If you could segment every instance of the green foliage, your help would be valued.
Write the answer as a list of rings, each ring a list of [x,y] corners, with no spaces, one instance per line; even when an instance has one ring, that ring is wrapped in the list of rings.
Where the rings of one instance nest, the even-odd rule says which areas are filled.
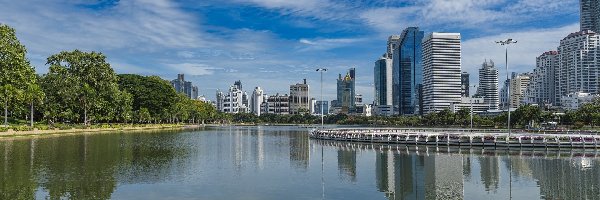
[[[84,52],[77,50],[69,52],[63,52],[50,56],[47,60],[47,64],[50,65],[49,72],[44,77],[42,87],[48,98],[47,107],[48,117],[52,120],[66,121],[71,120],[81,122],[87,124],[91,121],[105,121],[114,120],[118,117],[119,105],[115,104],[116,100],[124,100],[119,96],[123,95],[119,90],[117,82],[118,78],[111,67],[106,61],[106,57],[102,53],[92,52]]]
[[[13,110],[18,107],[22,110],[21,106],[28,100],[27,97],[33,95],[29,89],[33,88],[37,85],[35,71],[26,57],[26,50],[25,46],[21,44],[17,37],[14,29],[4,24],[0,24],[0,100],[2,103],[4,110],[8,111]],[[3,111],[5,124],[7,124],[8,112]],[[13,109],[9,109],[10,105]]]
[[[162,79],[156,76],[143,76],[132,74],[120,74],[119,77],[119,88],[131,94],[132,102],[132,111],[137,112],[142,108],[146,108],[151,116],[154,118],[161,118],[161,116],[168,116],[169,114],[165,108],[172,108],[176,102],[177,95],[175,90],[168,81]]]

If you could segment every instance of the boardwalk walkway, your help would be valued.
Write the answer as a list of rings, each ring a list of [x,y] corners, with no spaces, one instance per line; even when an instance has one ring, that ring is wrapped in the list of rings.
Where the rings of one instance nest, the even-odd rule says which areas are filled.
[[[477,129],[473,130],[465,129],[415,129],[393,128],[336,128],[332,129],[315,129],[309,132],[311,138],[327,140],[380,143],[390,143],[441,146],[471,146],[494,147],[525,147],[548,148],[577,148],[596,149],[600,147],[600,134],[591,131],[581,132],[566,131],[530,132],[519,132],[513,133],[509,136],[506,130],[494,129]]]

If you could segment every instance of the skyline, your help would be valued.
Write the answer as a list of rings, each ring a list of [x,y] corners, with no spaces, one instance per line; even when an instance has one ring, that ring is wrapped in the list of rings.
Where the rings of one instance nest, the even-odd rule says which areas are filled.
[[[173,80],[180,72],[199,87],[199,94],[213,100],[216,89],[226,89],[236,80],[241,80],[249,88],[260,86],[268,94],[289,93],[289,85],[301,82],[304,77],[311,86],[319,87],[319,74],[313,71],[319,67],[329,68],[329,73],[324,73],[324,93],[327,100],[335,99],[335,78],[349,68],[355,67],[357,71],[356,94],[363,94],[366,102],[373,102],[373,64],[385,51],[387,36],[400,33],[407,26],[418,26],[427,33],[432,32],[459,32],[462,36],[462,70],[469,72],[473,84],[478,83],[477,70],[484,59],[492,59],[499,65],[499,77],[505,77],[502,47],[497,46],[494,41],[511,37],[519,41],[518,45],[512,46],[509,52],[509,68],[515,72],[531,71],[535,66],[535,57],[547,51],[555,50],[560,40],[570,33],[579,30],[579,6],[577,0],[550,2],[519,0],[470,1],[466,0],[448,2],[439,0],[352,3],[343,1],[302,1],[262,0],[223,2],[209,1],[198,3],[191,1],[128,1],[124,2],[108,1],[93,3],[81,0],[74,3],[70,1],[52,1],[0,2],[0,12],[7,14],[0,16],[0,23],[5,23],[17,29],[17,35],[28,50],[28,57],[38,73],[46,73],[48,66],[44,65],[46,57],[55,53],[77,49],[104,53],[117,73],[133,73],[145,75],[157,75],[166,80]],[[313,90],[310,97],[319,97],[318,91]]]

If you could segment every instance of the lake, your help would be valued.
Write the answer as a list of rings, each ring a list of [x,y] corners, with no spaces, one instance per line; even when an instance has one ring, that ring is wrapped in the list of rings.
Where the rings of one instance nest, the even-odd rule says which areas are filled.
[[[593,151],[574,150],[570,151],[549,151],[541,149],[504,150],[414,146],[323,141],[308,138],[308,129],[300,127],[259,126],[255,127],[216,127],[193,130],[165,130],[146,132],[121,132],[7,139],[0,140],[0,199],[231,199],[511,199],[600,199],[600,153]]]

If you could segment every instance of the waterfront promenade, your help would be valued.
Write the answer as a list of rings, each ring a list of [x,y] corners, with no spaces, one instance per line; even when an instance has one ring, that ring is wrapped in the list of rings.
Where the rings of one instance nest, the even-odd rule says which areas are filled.
[[[573,148],[596,149],[600,148],[600,134],[595,131],[540,131],[532,132],[518,131],[509,135],[507,130],[495,129],[425,129],[403,128],[333,128],[329,129],[314,129],[310,131],[309,136],[316,139],[358,142],[381,143],[392,143],[412,145],[447,146],[495,147],[496,148],[520,148],[524,147],[539,148]]]

